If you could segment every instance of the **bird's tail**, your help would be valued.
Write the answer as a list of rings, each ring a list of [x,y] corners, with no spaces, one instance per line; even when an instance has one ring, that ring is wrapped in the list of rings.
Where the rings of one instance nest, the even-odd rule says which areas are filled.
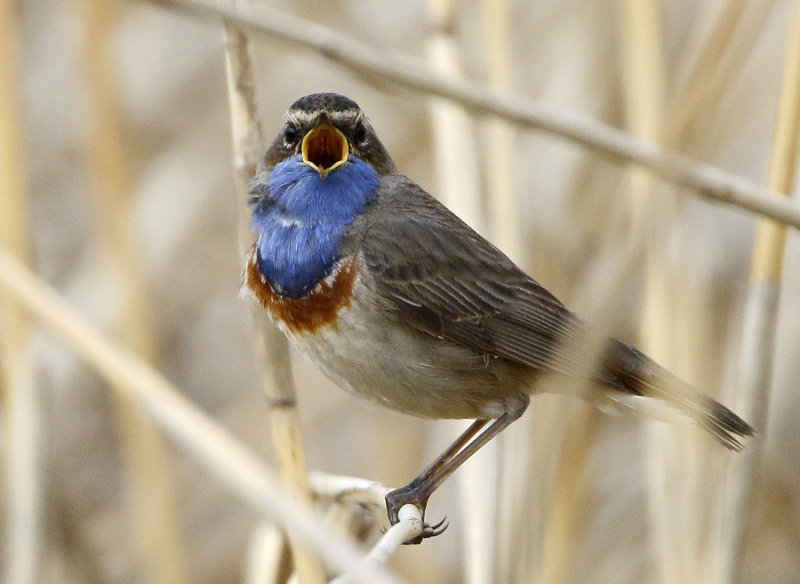
[[[753,436],[755,432],[751,426],[730,409],[678,379],[637,349],[615,339],[610,339],[594,379],[600,384],[620,391],[619,396],[641,396],[645,398],[654,398],[671,406],[679,412],[688,416],[712,434],[714,438],[727,448],[738,452],[743,447],[741,438]]]

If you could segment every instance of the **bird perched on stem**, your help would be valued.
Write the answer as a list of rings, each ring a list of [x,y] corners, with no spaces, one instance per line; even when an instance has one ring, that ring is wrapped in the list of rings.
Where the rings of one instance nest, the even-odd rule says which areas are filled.
[[[584,396],[595,402],[658,401],[696,421],[724,446],[739,451],[742,437],[751,436],[754,430],[732,411],[676,378],[637,349],[614,338],[597,336],[597,355],[587,370],[586,340],[591,334],[585,323],[484,238],[398,170],[359,106],[349,98],[331,92],[305,96],[290,106],[283,127],[270,146],[251,190],[252,228],[259,236],[247,259],[245,284],[279,327],[337,385],[357,395],[418,417],[474,419],[473,424],[435,461],[407,485],[386,496],[388,516],[393,525],[403,504],[414,503],[424,512],[429,496],[459,465],[524,412],[543,372],[576,378],[574,385],[591,387]],[[444,531],[440,525],[427,525],[415,543]]]

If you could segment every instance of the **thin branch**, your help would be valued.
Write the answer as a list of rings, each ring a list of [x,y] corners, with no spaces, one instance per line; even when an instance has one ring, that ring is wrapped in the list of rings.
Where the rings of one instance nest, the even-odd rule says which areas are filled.
[[[396,584],[400,581],[390,573],[371,563],[361,563],[363,555],[351,540],[322,526],[318,517],[291,497],[255,455],[239,443],[221,426],[195,406],[151,366],[136,355],[109,340],[89,325],[51,288],[5,250],[0,248],[0,295],[15,302],[65,340],[72,349],[113,387],[126,392],[138,401],[149,415],[196,460],[216,476],[244,501],[251,505],[266,517],[280,524],[286,531],[315,549],[331,569],[347,573],[354,581],[366,584]]]
[[[776,191],[759,185],[717,167],[682,156],[642,141],[630,134],[580,114],[550,105],[521,94],[495,88],[481,86],[459,78],[443,76],[420,61],[369,46],[315,23],[272,9],[266,5],[242,2],[238,9],[207,0],[146,0],[206,19],[221,19],[254,33],[276,38],[316,50],[329,59],[360,74],[411,89],[453,100],[478,113],[496,115],[528,128],[549,132],[581,145],[615,162],[637,164],[647,169],[661,179],[694,192],[708,199],[742,208],[800,229],[800,208]]]
[[[311,473],[310,478],[316,496],[341,501],[355,501],[359,503],[366,504],[385,510],[385,496],[391,489],[377,482],[361,478],[345,476],[333,475],[315,471]],[[414,538],[421,533],[423,522],[419,509],[413,505],[406,505],[400,509],[399,514],[400,521],[389,529],[369,553],[365,562],[372,562],[382,565],[386,564],[390,558],[404,542]],[[334,581],[341,584],[345,581],[346,575]]]
[[[355,477],[333,475],[317,471],[312,471],[309,476],[312,488],[316,497],[346,501],[356,501],[385,509],[385,497],[392,489],[372,480]]]
[[[379,565],[385,565],[397,549],[406,542],[421,535],[423,527],[423,519],[419,508],[412,504],[406,504],[398,512],[399,521],[388,530],[368,554],[367,559]]]
[[[361,565],[374,567],[385,566],[391,557],[403,543],[418,536],[423,530],[423,521],[420,511],[415,505],[407,504],[398,511],[399,521],[395,524],[385,533],[362,561]],[[349,584],[351,580],[350,574],[345,574],[331,582],[331,584]]]

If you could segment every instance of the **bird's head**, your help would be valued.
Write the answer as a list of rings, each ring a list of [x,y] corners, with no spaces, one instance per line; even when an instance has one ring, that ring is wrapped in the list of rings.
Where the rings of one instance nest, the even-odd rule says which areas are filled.
[[[265,168],[269,171],[286,158],[301,154],[303,162],[318,172],[323,178],[347,162],[350,156],[355,156],[371,165],[380,176],[396,171],[393,162],[360,107],[351,99],[335,93],[316,93],[298,99],[288,110],[283,128],[269,147],[264,160]]]

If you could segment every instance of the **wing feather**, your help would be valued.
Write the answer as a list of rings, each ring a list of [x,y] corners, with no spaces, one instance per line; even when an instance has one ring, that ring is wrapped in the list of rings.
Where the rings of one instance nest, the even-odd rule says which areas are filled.
[[[366,264],[363,280],[372,292],[378,294],[404,322],[422,331],[468,347],[482,354],[506,359],[531,367],[568,373],[575,370],[576,358],[573,351],[575,336],[583,331],[583,323],[549,292],[523,272],[500,251],[464,223],[445,207],[403,175],[391,175],[384,178],[379,195],[366,214],[353,225],[347,240],[350,250]]]

